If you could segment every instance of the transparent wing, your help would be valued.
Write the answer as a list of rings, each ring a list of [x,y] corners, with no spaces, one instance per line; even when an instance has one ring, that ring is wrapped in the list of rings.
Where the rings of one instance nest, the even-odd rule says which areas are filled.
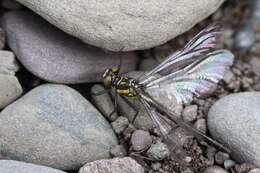
[[[178,51],[171,55],[167,58],[151,71],[140,77],[140,83],[144,85],[149,82],[153,80],[157,79],[158,75],[164,75],[168,73],[172,73],[177,71],[182,68],[190,64],[202,55],[207,54],[210,50],[214,48],[217,42],[218,38],[221,33],[220,31],[220,27],[217,25],[211,25],[203,30],[198,34],[190,41],[188,42],[184,48]]]
[[[162,95],[167,96],[169,100],[176,99],[177,103],[186,103],[190,102],[193,98],[193,96],[199,96],[203,94],[208,92],[223,76],[226,69],[233,64],[234,57],[232,53],[226,50],[219,50],[208,54],[204,57],[200,58],[188,66],[183,69],[173,73],[163,76],[158,77],[154,80],[149,82],[144,85],[145,91],[147,92],[155,98],[162,97]]]
[[[140,100],[148,114],[159,129],[166,143],[167,143],[170,150],[172,152],[175,154],[176,159],[183,159],[186,154],[181,144],[176,141],[179,140],[176,136],[168,134],[173,130],[173,125],[170,123],[173,123],[169,120],[168,120],[158,113],[153,107],[149,105],[150,104],[143,99],[140,99]]]

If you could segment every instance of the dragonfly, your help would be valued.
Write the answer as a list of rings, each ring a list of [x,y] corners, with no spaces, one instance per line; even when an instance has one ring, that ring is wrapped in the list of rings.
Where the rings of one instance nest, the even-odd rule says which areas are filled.
[[[163,138],[167,141],[169,146],[174,150],[180,147],[175,138],[170,133],[173,129],[172,124],[174,123],[190,132],[199,139],[210,143],[223,150],[226,152],[230,153],[229,149],[220,143],[211,138],[184,121],[175,114],[170,107],[161,103],[157,96],[163,95],[167,97],[169,101],[174,101],[180,104],[190,103],[194,97],[199,97],[212,89],[222,78],[226,70],[233,64],[234,56],[230,51],[223,49],[216,50],[216,46],[221,35],[222,31],[220,25],[210,25],[200,32],[194,37],[182,48],[169,56],[153,69],[137,78],[133,78],[120,74],[120,67],[114,67],[105,71],[103,75],[103,84],[106,89],[114,89],[115,95],[119,95],[126,98],[131,98],[138,99],[143,106],[154,123],[160,131]]]

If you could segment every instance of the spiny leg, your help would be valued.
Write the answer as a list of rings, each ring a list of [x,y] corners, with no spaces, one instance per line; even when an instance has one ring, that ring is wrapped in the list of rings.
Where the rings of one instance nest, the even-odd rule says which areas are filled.
[[[139,111],[138,107],[137,109],[136,106],[132,103],[124,96],[122,96],[123,100],[135,111],[134,117],[130,120],[131,124],[135,124],[134,123],[138,115]]]
[[[117,92],[114,92],[114,107],[113,111],[108,115],[109,119],[113,114],[118,112],[118,96]]]

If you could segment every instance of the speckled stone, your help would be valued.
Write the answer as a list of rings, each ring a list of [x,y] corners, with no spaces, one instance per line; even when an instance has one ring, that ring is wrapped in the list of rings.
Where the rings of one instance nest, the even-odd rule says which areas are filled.
[[[165,0],[161,1],[155,0],[144,0],[140,1],[124,0],[108,0],[104,1],[88,0],[58,0],[60,1],[54,0],[17,0],[21,3],[42,16],[51,23],[68,33],[77,37],[89,44],[99,47],[114,51],[125,51],[145,49],[157,46],[164,43],[190,29],[196,24],[214,12],[225,0]]]
[[[105,69],[120,65],[120,58],[122,61],[121,66],[122,72],[131,71],[135,69],[137,58],[135,52],[125,53],[114,53],[106,51],[87,45],[75,38],[68,35],[67,34],[51,25],[43,19],[32,12],[24,11],[10,11],[12,12],[5,13],[2,20],[2,24],[7,36],[7,42],[10,47],[24,66],[28,70],[38,77],[44,80],[57,83],[69,83],[71,84],[89,82],[95,82],[100,81],[105,70]]]
[[[105,159],[96,161],[94,162],[88,163],[81,168],[79,172],[80,173],[144,173],[144,170],[142,166],[138,164],[135,160],[129,157],[125,157],[123,158]]]
[[[213,105],[210,110],[208,116],[208,127],[211,134],[214,138],[221,142],[233,151],[232,158],[242,162],[248,162],[260,167],[260,115],[260,92],[245,92],[230,95],[222,98]]]
[[[117,139],[109,124],[99,112],[83,97],[79,93],[73,89],[64,85],[46,84],[38,87],[32,90],[21,98],[4,109],[0,114],[0,153],[10,158],[32,163],[48,166],[64,170],[69,170],[78,169],[86,163],[97,160],[110,157],[109,151],[112,146],[117,145]]]
[[[3,173],[66,173],[60,170],[54,169],[49,167],[43,166],[27,163],[17,161],[9,160],[0,160],[0,172]]]

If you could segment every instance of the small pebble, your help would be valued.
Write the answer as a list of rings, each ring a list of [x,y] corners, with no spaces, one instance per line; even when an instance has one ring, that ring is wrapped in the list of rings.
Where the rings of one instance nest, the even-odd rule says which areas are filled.
[[[252,169],[249,173],[260,173],[260,169],[258,168],[254,168],[256,169]]]
[[[206,124],[206,120],[204,118],[200,118],[202,119],[198,119],[195,123],[194,126],[195,128],[203,133],[206,133],[207,129]]]
[[[229,159],[229,154],[225,153],[220,151],[221,152],[217,152],[215,155],[215,160],[217,164],[222,165],[223,164],[225,160]]]
[[[161,167],[161,163],[157,162],[158,163],[153,163],[151,166],[153,170],[158,171]]]
[[[186,163],[190,163],[192,161],[192,157],[186,156],[184,160]]]
[[[257,91],[260,91],[260,82],[254,85],[254,89]]]
[[[197,116],[198,106],[196,105],[192,105],[185,107],[182,113],[182,117],[185,122],[190,122],[195,121]]]
[[[249,64],[252,65],[252,69],[254,73],[260,75],[260,58],[258,57],[253,57],[251,58],[250,59]]]
[[[228,170],[234,167],[236,163],[234,162],[236,161],[231,160],[227,159],[229,160],[225,160],[224,163],[224,167],[227,171]]]
[[[238,173],[248,173],[250,170],[255,168],[255,166],[249,163],[244,163],[240,165],[235,165],[235,171]]]
[[[206,155],[209,160],[214,160],[214,156],[215,156],[217,150],[216,149],[216,148],[209,146],[208,146],[206,150]]]
[[[156,143],[151,145],[150,149],[147,152],[148,157],[149,157],[155,160],[162,160],[168,157],[169,155],[170,157],[170,151],[167,146],[167,145],[159,141]]]
[[[138,151],[144,150],[145,149],[152,144],[152,137],[151,137],[149,132],[147,131],[141,130],[137,130],[132,134],[131,141],[131,145],[132,143],[133,150]]]
[[[124,130],[123,135],[125,140],[127,140],[131,138],[132,134],[136,129],[132,124],[129,124],[127,128]]]
[[[234,74],[231,70],[227,70],[224,75],[223,77],[223,81],[228,84],[229,83],[233,80],[235,79],[235,75]]]
[[[112,121],[112,126],[114,130],[117,134],[121,134],[128,126],[129,124],[129,120],[125,117],[122,116],[118,117],[113,123]]]
[[[252,47],[255,42],[255,34],[251,27],[245,24],[235,36],[234,43],[234,47],[240,51],[244,52],[248,51]]]
[[[213,166],[206,168],[206,170],[202,173],[229,173],[227,171],[222,168],[218,166]]]
[[[193,171],[192,171],[188,168],[186,169],[180,173],[193,173]]]
[[[127,155],[127,152],[124,146],[122,145],[117,145],[113,147],[112,147],[110,151],[110,154],[114,157],[123,157]]]

